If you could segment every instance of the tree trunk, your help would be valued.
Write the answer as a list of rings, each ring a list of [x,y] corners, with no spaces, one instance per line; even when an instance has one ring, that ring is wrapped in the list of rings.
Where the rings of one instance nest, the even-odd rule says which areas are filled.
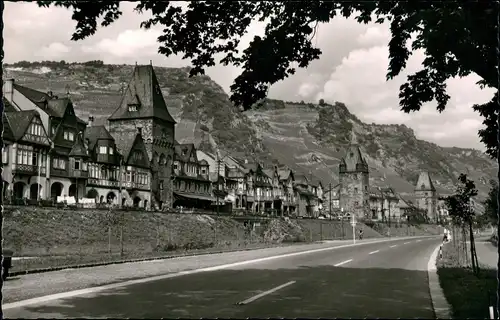
[[[4,1],[1,1],[0,4],[0,80],[3,85],[3,64],[4,54],[3,45],[4,44],[3,37],[3,21]],[[0,185],[0,246],[1,262],[3,263],[3,205],[3,190],[4,186],[3,181]],[[3,297],[3,279],[0,275],[0,319],[3,319],[3,311],[2,307]],[[3,121],[0,121],[0,142],[3,146]],[[4,115],[4,111],[3,98],[0,101],[0,112],[3,120]],[[0,89],[0,97],[3,97],[2,86]],[[3,171],[3,165],[0,168],[0,175]],[[1,159],[2,156],[0,155],[1,163],[3,164],[3,159]]]
[[[473,273],[476,274],[478,273],[478,266],[477,261],[475,258],[475,253],[474,255],[475,249],[474,236],[473,231],[472,222],[470,219],[468,223],[469,225],[469,230],[470,236],[469,234],[470,242],[470,248],[471,258]]]
[[[112,236],[111,230],[112,232],[111,226],[108,226],[108,252],[111,256],[112,249],[111,248],[111,234]]]

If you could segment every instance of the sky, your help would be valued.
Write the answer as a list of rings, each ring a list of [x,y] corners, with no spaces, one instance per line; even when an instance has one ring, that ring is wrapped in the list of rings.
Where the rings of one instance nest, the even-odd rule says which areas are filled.
[[[312,62],[307,69],[301,69],[294,75],[274,85],[268,94],[271,98],[293,101],[317,102],[320,98],[331,103],[337,101],[345,103],[351,112],[366,123],[389,124],[404,124],[413,129],[418,138],[430,141],[442,146],[455,146],[485,150],[476,133],[482,126],[482,118],[472,110],[472,105],[489,101],[493,95],[493,89],[481,89],[475,84],[480,78],[475,74],[465,78],[449,79],[448,84],[448,93],[451,97],[446,110],[440,114],[435,110],[436,103],[425,104],[419,112],[407,114],[400,111],[398,94],[400,85],[406,80],[406,76],[419,70],[424,56],[422,52],[414,52],[405,69],[396,79],[386,81],[390,32],[388,26],[372,24],[360,25],[353,20],[338,17],[327,24],[320,24],[313,43],[323,51],[320,59]],[[5,62],[52,60],[78,61],[101,60],[110,64],[148,64],[151,59],[154,65],[169,67],[190,66],[190,61],[177,56],[167,58],[157,53],[158,47],[156,40],[161,33],[161,27],[148,30],[140,29],[140,23],[149,17],[133,11],[135,3],[125,2],[121,4],[123,15],[117,22],[106,28],[100,28],[95,35],[82,41],[75,42],[70,40],[76,23],[71,18],[72,12],[63,8],[40,8],[34,3],[23,3],[5,2],[4,21],[4,38]],[[207,74],[228,92],[234,78],[240,73],[241,69],[219,65],[207,70]],[[240,43],[243,49],[255,35],[263,35],[263,23],[253,23]]]

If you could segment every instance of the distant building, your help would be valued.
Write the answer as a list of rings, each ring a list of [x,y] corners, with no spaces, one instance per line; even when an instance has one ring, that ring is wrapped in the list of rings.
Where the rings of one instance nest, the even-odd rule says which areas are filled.
[[[429,173],[424,171],[420,173],[415,187],[416,207],[425,211],[428,218],[433,223],[437,222],[438,216],[437,212],[437,208],[438,196]]]
[[[348,148],[345,157],[341,159],[339,167],[339,182],[340,188],[339,193],[340,207],[348,214],[352,214],[359,218],[364,218],[369,216],[369,168],[367,163],[363,157],[360,149],[357,144],[351,144]]]
[[[176,143],[173,167],[174,207],[183,206],[181,207],[204,209],[210,210],[215,199],[212,193],[212,186],[209,177],[209,164],[205,159],[199,160],[197,156],[197,152],[193,144],[180,144]]]
[[[175,132],[175,122],[168,110],[157,78],[152,65],[136,65],[131,79],[124,93],[120,104],[108,119],[110,135],[119,134],[123,131],[131,131],[136,132],[140,130],[148,156],[152,172],[151,187],[153,207],[158,208],[171,207],[173,202],[172,169],[172,164],[174,156]]]

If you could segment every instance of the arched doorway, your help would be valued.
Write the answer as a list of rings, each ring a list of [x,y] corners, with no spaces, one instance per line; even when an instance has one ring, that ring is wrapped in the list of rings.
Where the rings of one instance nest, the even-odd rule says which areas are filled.
[[[42,186],[40,184],[36,183],[35,183],[30,186],[30,199],[32,200],[36,200],[41,199],[42,196],[41,193]]]
[[[122,197],[122,207],[126,205],[126,198],[124,197]]]
[[[92,188],[93,189],[90,189],[87,193],[87,198],[95,199],[97,203],[98,197],[99,196],[97,191],[98,190],[96,190]]]
[[[104,196],[101,195],[100,197],[100,201],[98,202],[103,203],[104,201]]]
[[[26,184],[23,182],[22,182],[19,181],[14,184],[14,199],[23,199],[24,197],[24,191]]]
[[[237,209],[238,208],[240,207],[240,199],[238,198],[236,198],[235,204]]]
[[[135,198],[134,196],[133,202],[133,206],[135,207],[139,207],[139,206],[141,199],[140,197],[136,196]]]
[[[107,195],[106,198],[107,203],[109,204],[113,203],[116,197],[115,193],[114,193],[110,191]]]
[[[51,186],[51,198],[57,199],[57,197],[62,195],[63,188],[63,184],[59,182],[54,182]]]
[[[77,195],[77,188],[76,184],[71,184],[69,188],[69,189],[68,193],[69,197],[75,197],[76,199]]]
[[[148,200],[144,200],[144,208],[147,209],[148,204]]]

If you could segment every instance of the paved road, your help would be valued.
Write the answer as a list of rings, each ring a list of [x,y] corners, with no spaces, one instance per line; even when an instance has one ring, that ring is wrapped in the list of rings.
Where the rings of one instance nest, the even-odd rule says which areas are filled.
[[[202,272],[99,291],[57,300],[45,301],[41,299],[39,303],[5,310],[5,317],[12,318],[106,318],[110,317],[123,318],[214,318],[218,317],[225,318],[298,318],[302,317],[313,318],[434,318],[428,287],[427,266],[429,257],[441,240],[436,238],[401,240],[313,252],[236,266],[220,270]]]

